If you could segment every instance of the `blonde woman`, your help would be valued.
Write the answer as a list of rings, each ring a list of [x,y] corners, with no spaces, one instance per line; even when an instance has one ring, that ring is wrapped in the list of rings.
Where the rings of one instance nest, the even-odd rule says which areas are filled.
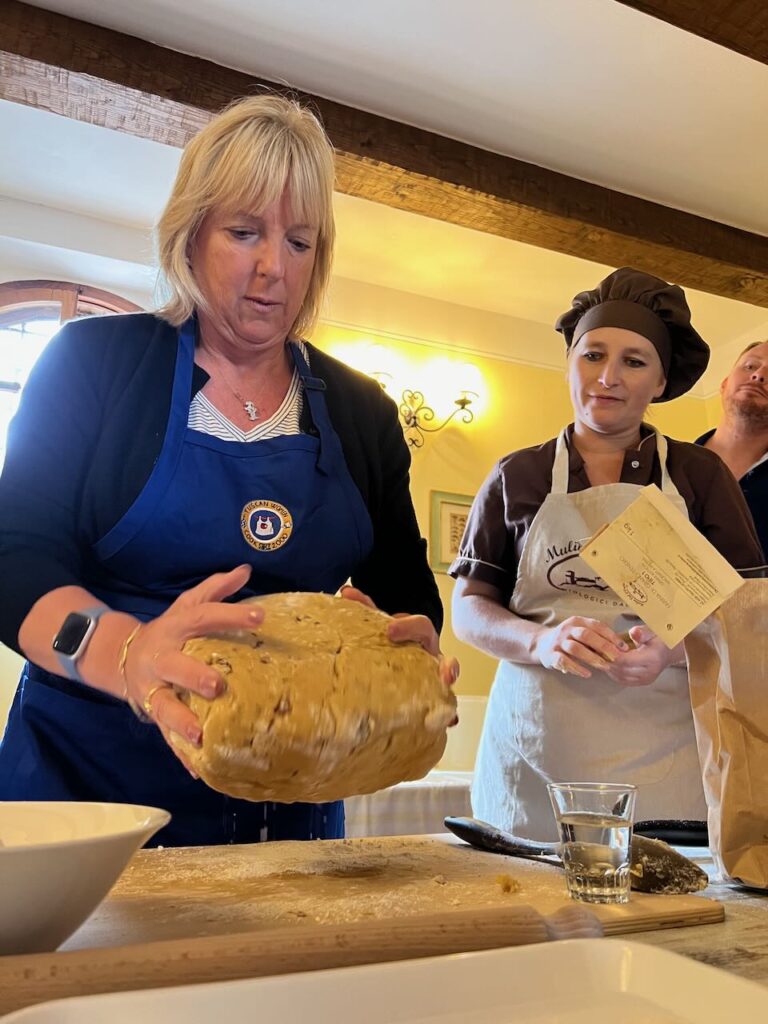
[[[737,569],[762,564],[762,553],[744,497],[721,459],[698,446],[666,438],[643,421],[649,403],[673,399],[689,390],[705,369],[710,350],[692,326],[683,289],[631,268],[621,268],[590,290],[578,294],[556,325],[568,347],[568,379],[575,420],[559,436],[539,446],[508,454],[497,463],[475,500],[459,555],[449,571],[457,578],[453,602],[453,626],[459,637],[500,660],[488,705],[473,782],[472,805],[478,817],[533,839],[557,838],[545,783],[552,781],[632,782],[638,786],[637,817],[704,819],[706,813],[682,648],[671,651],[631,614],[621,598],[578,555],[583,541],[625,509],[642,487],[655,482]]]
[[[369,599],[388,613],[411,613],[392,621],[392,639],[417,639],[436,654],[442,612],[409,495],[409,459],[394,405],[378,386],[301,340],[315,320],[329,277],[334,239],[332,206],[333,152],[321,126],[310,112],[290,100],[263,95],[239,102],[212,120],[186,148],[171,197],[158,225],[159,255],[171,297],[159,312],[71,322],[53,340],[29,378],[11,434],[0,489],[0,638],[28,658],[0,752],[0,799],[65,799],[122,801],[163,806],[174,814],[171,824],[154,838],[158,844],[180,845],[341,836],[343,805],[265,805],[228,799],[192,777],[168,745],[171,731],[200,743],[201,725],[177,693],[187,689],[214,700],[224,684],[217,673],[180,653],[186,638],[208,631],[253,627],[262,613],[228,598],[297,590],[335,592],[351,577],[350,596]],[[152,724],[139,721],[130,708],[145,708]],[[444,663],[446,680],[457,670]]]

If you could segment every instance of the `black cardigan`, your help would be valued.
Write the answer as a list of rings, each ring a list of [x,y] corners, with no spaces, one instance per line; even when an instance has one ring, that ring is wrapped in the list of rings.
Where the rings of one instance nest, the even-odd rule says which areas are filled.
[[[9,432],[7,457],[0,482],[0,641],[18,651],[17,631],[34,603],[44,594],[63,585],[93,585],[101,575],[91,547],[116,524],[141,491],[160,452],[168,418],[177,347],[177,330],[153,315],[144,313],[84,319],[67,324],[48,345],[31,373]],[[426,542],[421,538],[409,491],[410,459],[394,405],[376,382],[308,344],[312,375],[324,379],[330,419],[340,438],[347,465],[372,518],[374,534],[373,552],[354,572],[351,580],[386,612],[425,613],[440,630],[443,611],[435,582],[426,560]],[[199,392],[209,377],[196,365],[191,394]],[[306,404],[302,428],[314,432]]]

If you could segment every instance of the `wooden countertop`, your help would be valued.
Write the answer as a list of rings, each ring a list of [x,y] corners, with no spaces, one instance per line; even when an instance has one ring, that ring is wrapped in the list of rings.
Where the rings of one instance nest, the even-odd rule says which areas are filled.
[[[477,851],[447,835],[398,837],[319,843],[271,843],[253,847],[220,847],[141,851],[102,905],[58,953],[0,957],[0,1014],[35,1002],[70,995],[187,983],[191,979],[206,981],[391,960],[540,941],[550,938],[629,933],[630,939],[657,945],[768,985],[768,896],[714,882],[704,893],[687,896],[635,895],[627,906],[591,907],[568,900],[562,872],[548,865]],[[687,849],[682,851],[714,875],[708,851]],[[510,891],[505,881],[512,875],[519,886]]]

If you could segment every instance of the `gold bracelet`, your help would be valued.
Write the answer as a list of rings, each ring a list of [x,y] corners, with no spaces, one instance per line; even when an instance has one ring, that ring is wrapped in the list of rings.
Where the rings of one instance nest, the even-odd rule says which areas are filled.
[[[126,672],[126,665],[129,648],[131,644],[139,632],[143,624],[140,621],[134,628],[123,643],[120,652],[118,663],[118,669],[123,680],[124,685],[123,694],[123,698],[127,703],[129,707],[139,721],[147,724],[153,721],[150,715],[128,695],[128,686]]]
[[[124,641],[121,648],[118,663],[118,670],[124,683],[123,698],[127,700],[128,694],[128,688],[126,672],[126,665],[129,648],[131,644],[139,632],[143,625],[140,621],[134,628]]]

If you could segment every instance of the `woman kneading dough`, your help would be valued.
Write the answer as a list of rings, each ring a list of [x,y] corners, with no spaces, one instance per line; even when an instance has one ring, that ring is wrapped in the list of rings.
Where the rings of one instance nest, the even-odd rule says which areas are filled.
[[[655,483],[736,569],[763,564],[761,549],[741,491],[722,461],[704,448],[666,438],[643,421],[649,403],[672,400],[690,389],[707,367],[709,348],[693,328],[683,290],[647,274],[622,267],[591,290],[578,294],[556,325],[568,346],[567,374],[575,421],[546,444],[510,453],[496,464],[475,499],[459,554],[449,571],[457,580],[453,601],[453,625],[457,636],[500,660],[488,705],[473,781],[472,807],[476,816],[532,839],[557,838],[545,784],[551,781],[596,781],[633,783],[638,786],[637,818],[706,818],[682,646],[671,651],[629,612],[621,600],[579,556],[580,546],[599,528],[620,514],[647,484]]]
[[[435,655],[442,611],[409,494],[409,458],[395,406],[378,385],[311,346],[302,336],[313,326],[329,278],[334,237],[332,202],[334,159],[329,141],[313,113],[281,97],[264,95],[238,102],[211,120],[186,148],[171,198],[159,222],[159,252],[170,300],[157,312],[72,321],[51,341],[29,378],[11,429],[0,489],[0,639],[28,658],[0,750],[0,800],[89,800],[156,805],[172,811],[173,819],[152,841],[164,845],[200,845],[280,839],[334,838],[344,834],[341,802],[281,804],[230,799],[196,779],[173,737],[201,746],[202,724],[187,704],[191,693],[214,702],[227,685],[221,671],[182,652],[187,639],[224,631],[252,631],[266,619],[263,608],[231,599],[296,591],[334,593],[351,577],[347,596],[369,601],[389,614],[408,613],[386,625],[390,641],[415,640]],[[446,680],[456,667],[445,663]]]

